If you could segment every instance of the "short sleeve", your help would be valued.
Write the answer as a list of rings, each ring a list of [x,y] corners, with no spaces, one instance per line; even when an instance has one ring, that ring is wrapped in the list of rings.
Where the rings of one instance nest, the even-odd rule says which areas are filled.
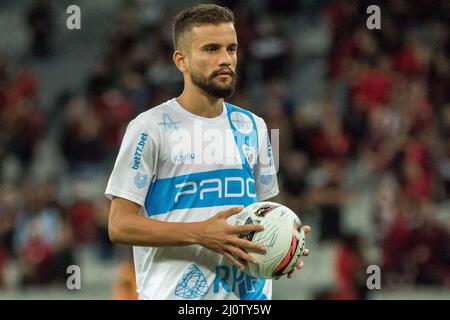
[[[271,144],[267,127],[263,119],[259,118],[257,119],[258,137],[258,154],[257,161],[254,168],[255,187],[258,201],[266,200],[277,195],[279,191],[276,173],[276,169],[273,157]]]
[[[155,142],[155,138],[142,121],[135,119],[129,123],[122,141],[120,149],[113,169],[106,188],[105,194],[110,200],[114,196],[124,198],[143,206],[146,198],[149,187],[156,174],[157,154],[157,146]]]

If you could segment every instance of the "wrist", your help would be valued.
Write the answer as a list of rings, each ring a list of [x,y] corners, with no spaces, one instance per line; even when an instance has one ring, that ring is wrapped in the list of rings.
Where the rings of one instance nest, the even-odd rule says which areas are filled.
[[[187,223],[186,226],[185,230],[187,234],[186,233],[186,238],[189,245],[201,245],[203,237],[202,236],[202,232],[204,229],[204,223],[200,221],[201,222],[195,222]]]

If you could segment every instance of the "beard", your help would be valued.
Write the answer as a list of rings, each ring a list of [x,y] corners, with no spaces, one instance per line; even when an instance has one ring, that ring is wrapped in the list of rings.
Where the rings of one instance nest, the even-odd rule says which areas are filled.
[[[213,72],[209,77],[204,76],[196,71],[191,71],[190,74],[191,79],[194,84],[204,91],[209,95],[213,97],[220,98],[228,98],[232,96],[234,92],[235,88],[236,80],[236,75],[233,71],[230,75],[232,81],[228,83],[218,83],[214,81],[216,77],[221,70]]]

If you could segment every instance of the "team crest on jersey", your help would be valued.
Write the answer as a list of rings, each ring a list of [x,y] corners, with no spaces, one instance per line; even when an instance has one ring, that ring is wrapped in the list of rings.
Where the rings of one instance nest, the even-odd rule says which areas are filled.
[[[244,144],[243,146],[242,144],[242,149],[246,157],[247,161],[252,169],[253,169],[253,167],[256,162],[257,154],[255,148],[252,147]]]
[[[175,295],[182,298],[190,299],[194,299],[199,298],[203,296],[207,293],[208,289],[208,284],[204,275],[200,269],[196,264],[191,264],[183,274],[180,279],[176,286],[175,291]]]
[[[148,182],[148,175],[137,172],[137,173],[134,179],[134,184],[140,189],[145,188]]]
[[[261,183],[265,185],[269,185],[272,181],[273,177],[272,175],[261,175],[260,178]]]

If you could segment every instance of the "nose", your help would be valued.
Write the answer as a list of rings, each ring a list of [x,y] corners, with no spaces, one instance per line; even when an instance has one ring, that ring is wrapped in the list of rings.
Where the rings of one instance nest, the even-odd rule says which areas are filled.
[[[223,49],[225,50],[221,50],[221,55],[220,53],[218,64],[221,66],[230,66],[232,63],[232,58],[228,51],[229,50]]]

